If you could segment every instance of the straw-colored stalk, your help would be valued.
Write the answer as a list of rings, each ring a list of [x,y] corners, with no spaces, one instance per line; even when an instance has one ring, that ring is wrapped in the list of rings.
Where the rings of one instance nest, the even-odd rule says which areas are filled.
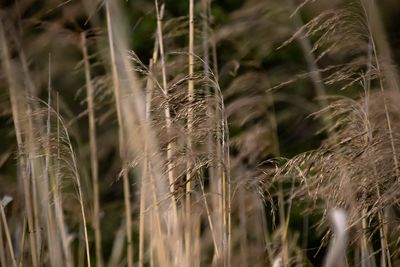
[[[54,189],[54,206],[57,223],[58,230],[61,236],[62,246],[64,253],[66,261],[66,265],[69,267],[75,266],[74,265],[71,249],[69,245],[67,229],[65,222],[62,204],[62,196],[60,188],[61,186],[61,172],[60,168],[61,168],[60,164],[61,160],[60,147],[60,120],[57,120],[57,149],[56,170],[54,184],[51,185]],[[59,115],[59,95],[57,91],[56,106],[56,111]]]
[[[395,172],[397,180],[400,180],[400,175],[398,159],[396,148],[395,146],[391,118],[389,112],[387,100],[384,91],[385,93],[384,79],[391,88],[391,90],[399,91],[398,78],[391,66],[390,61],[391,59],[390,50],[386,40],[382,26],[378,17],[377,11],[373,1],[366,1],[362,0],[362,4],[366,17],[370,41],[373,55],[378,73],[382,76],[379,77],[379,86],[382,93],[383,102],[391,147]],[[381,262],[383,266],[391,266],[391,260],[387,237],[386,228],[384,224],[382,211],[379,211],[378,214],[380,238],[382,251]],[[374,42],[378,39],[378,43]]]
[[[47,111],[46,133],[42,133],[46,142],[44,148],[45,155],[44,170],[41,163],[35,154],[36,148],[36,143],[33,135],[34,131],[33,120],[29,120],[29,153],[33,154],[30,158],[32,173],[32,179],[37,182],[33,184],[34,195],[39,193],[38,200],[41,206],[40,208],[41,212],[37,211],[36,214],[45,218],[45,229],[47,232],[47,244],[49,252],[49,257],[51,265],[57,266],[62,264],[62,251],[61,246],[62,240],[57,232],[58,225],[57,219],[55,216],[55,211],[51,208],[52,198],[51,199],[52,194],[48,194],[49,190],[50,178],[52,178],[50,165],[51,155],[51,112],[52,114],[51,105],[51,95],[52,91],[51,76],[52,69],[51,60],[51,56],[49,53],[48,72],[48,88]],[[35,105],[31,108],[28,104],[28,110],[35,108]],[[41,223],[38,218],[38,223]],[[38,186],[37,190],[34,189]],[[37,208],[36,204],[34,207]]]
[[[28,227],[30,246],[30,253],[33,267],[38,267],[38,256],[39,254],[37,246],[37,242],[34,229],[34,218],[31,204],[32,200],[30,186],[30,177],[27,176],[25,171],[26,169],[27,163],[22,151],[24,146],[22,118],[22,114],[26,114],[27,110],[26,111],[25,101],[20,97],[24,94],[20,93],[17,80],[14,78],[8,47],[6,41],[5,34],[2,21],[0,21],[0,39],[2,63],[6,78],[8,79],[9,95],[11,104],[12,114],[19,155],[18,160],[21,170],[23,185],[26,215],[28,220]]]
[[[162,14],[163,6],[160,12],[159,4],[157,0],[155,0],[155,4],[157,21],[157,37],[156,39],[158,44],[158,48],[160,53],[160,57],[162,77],[162,89],[166,102],[164,111],[166,124],[167,132],[170,133],[172,120],[171,119],[168,95],[169,96],[167,81],[166,75],[167,76],[165,64],[165,56],[163,35],[162,26]],[[170,186],[171,193],[175,192],[174,191],[174,179],[172,159],[172,143],[168,139],[167,150],[167,158],[168,160],[167,165],[168,165],[167,169]],[[153,61],[155,55],[156,55],[154,50],[153,57]]]
[[[145,223],[146,198],[148,181],[149,171],[149,151],[147,142],[145,142],[144,149],[145,156],[143,165],[143,173],[140,186],[140,202],[139,233],[139,250],[138,267],[143,267],[144,259]],[[146,88],[146,101],[145,112],[146,122],[147,126],[149,126],[151,111],[152,98],[153,94],[154,86],[153,82],[150,76],[153,69],[153,65],[158,59],[158,37],[155,40],[152,58],[150,59],[149,68],[150,73],[147,79]]]
[[[65,135],[66,139],[66,144],[68,145],[68,149],[71,157],[72,163],[71,165],[75,180],[77,189],[79,205],[82,218],[82,229],[84,237],[83,241],[87,265],[89,267],[91,266],[91,259],[90,254],[89,239],[88,235],[86,215],[84,201],[82,184],[81,183],[81,178],[78,171],[78,166],[77,161],[67,129],[65,124],[59,114],[57,112],[57,118],[60,122],[60,126]]]
[[[171,195],[172,207],[174,215],[174,220],[178,219],[177,218],[177,210],[176,203],[175,199],[173,195],[175,190],[174,181],[175,183],[174,168],[173,159],[174,151],[174,147],[173,143],[170,138],[172,123],[170,111],[169,99],[169,95],[167,81],[167,76],[165,64],[165,56],[163,36],[162,27],[162,16],[163,11],[160,12],[159,7],[158,1],[156,0],[155,1],[157,20],[157,35],[160,54],[161,67],[162,77],[162,88],[164,96],[166,100],[164,110],[166,124],[166,128],[168,137],[167,148],[167,170],[169,183],[169,187]],[[176,225],[176,221],[171,224]]]
[[[100,215],[99,187],[98,174],[97,144],[96,137],[96,125],[95,121],[94,98],[94,90],[91,77],[90,68],[90,64],[88,56],[86,41],[86,36],[85,32],[81,32],[81,46],[83,55],[84,63],[85,74],[86,84],[87,102],[88,108],[89,126],[90,156],[92,180],[93,192],[93,225],[95,236],[96,265],[96,266],[101,267],[103,266],[101,238]]]
[[[5,252],[4,250],[0,250],[0,262],[1,266],[6,266],[6,257]],[[4,248],[5,247],[3,237],[2,227],[2,223],[0,221],[0,247]]]
[[[208,135],[208,141],[207,145],[208,153],[208,158],[210,162],[208,169],[209,180],[210,180],[211,191],[216,192],[217,185],[216,184],[216,170],[217,164],[215,164],[216,143],[214,137],[214,133],[216,126],[216,112],[214,104],[215,102],[211,95],[212,94],[210,86],[207,84],[205,89],[208,100],[207,102],[208,124],[210,131]],[[211,77],[210,57],[209,32],[210,0],[202,0],[202,37],[203,59],[203,70],[204,76],[208,81]],[[207,218],[209,225],[214,247],[216,259],[220,257],[220,249],[215,225],[218,219],[218,201],[212,198],[209,204],[203,183],[200,182],[202,196],[206,210]],[[210,211],[210,206],[212,207]]]
[[[111,24],[110,9],[108,0],[106,2],[106,15],[108,35],[108,39],[110,48],[110,52],[112,73],[113,89],[116,106],[119,131],[119,146],[120,156],[122,160],[125,168],[127,163],[126,152],[124,147],[126,146],[122,114],[121,99],[120,85],[114,46],[113,28]],[[127,246],[127,253],[128,267],[133,267],[133,255],[132,232],[131,203],[130,202],[130,187],[128,171],[126,169],[123,173],[123,179],[124,199],[126,222]]]
[[[381,247],[381,266],[386,267],[387,265],[391,266],[390,259],[390,252],[388,248],[387,232],[384,225],[384,220],[383,209],[378,209],[378,215],[379,231]],[[365,93],[365,99],[364,108],[366,115],[367,121],[368,123],[370,118],[369,109],[370,98],[371,80],[371,74],[372,66],[373,54],[371,43],[368,48],[368,61],[367,70],[365,78],[365,83],[363,84]],[[371,143],[373,140],[373,135],[370,129],[370,125],[369,123],[365,125],[367,134],[366,139],[366,143]],[[374,175],[378,178],[378,172],[375,163],[372,162],[373,166]],[[380,190],[377,184],[376,191],[378,198],[382,197],[381,196]]]
[[[192,163],[190,157],[192,150],[192,143],[193,119],[194,119],[193,108],[192,106],[194,101],[194,80],[193,82],[194,64],[194,0],[189,0],[189,39],[188,62],[188,91],[187,91],[189,107],[188,109],[187,126],[188,135],[187,146],[187,155],[186,184],[185,219],[185,249],[187,260],[186,264],[190,267],[192,260],[192,238],[191,234],[192,230],[191,205],[192,175]]]
[[[6,238],[9,251],[10,252],[11,260],[13,267],[17,267],[17,264],[14,252],[14,250],[12,242],[11,235],[8,225],[5,213],[3,201],[0,201],[0,209],[1,217],[3,225]]]

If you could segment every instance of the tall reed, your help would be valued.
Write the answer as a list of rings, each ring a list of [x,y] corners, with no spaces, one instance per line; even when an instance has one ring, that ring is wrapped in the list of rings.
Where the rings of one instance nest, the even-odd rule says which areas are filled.
[[[28,0],[21,2],[1,4],[0,17],[0,118],[3,150],[0,154],[0,194],[0,264],[6,266],[227,266],[396,266],[399,262],[397,215],[399,194],[400,100],[395,51],[386,34],[379,8],[385,4],[369,0],[354,0],[344,3],[304,1],[300,3],[295,2],[244,0],[240,4],[189,0],[173,4],[167,1],[68,1],[56,6],[49,2]]]

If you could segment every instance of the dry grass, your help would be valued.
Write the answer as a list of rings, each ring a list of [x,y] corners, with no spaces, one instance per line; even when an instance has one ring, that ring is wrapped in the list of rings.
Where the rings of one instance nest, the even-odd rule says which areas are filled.
[[[40,2],[44,6],[28,12],[36,1],[5,5],[0,11],[0,48],[1,52],[0,85],[1,117],[4,148],[1,153],[0,256],[0,266],[140,266],[382,266],[396,266],[399,262],[398,201],[400,197],[399,171],[400,123],[398,76],[378,8],[374,2],[365,0],[333,5],[329,10],[317,11],[309,1],[295,5],[294,1],[247,1],[224,19],[221,25],[214,25],[212,1],[188,1],[186,17],[173,17],[168,6],[156,0],[139,6],[151,17],[154,27],[148,39],[155,43],[148,50],[148,58],[131,50],[132,32],[130,17],[125,10],[132,4],[115,1],[72,3]],[[303,23],[302,10],[312,13],[315,17]],[[280,66],[269,66],[275,57],[280,59]],[[329,213],[333,231],[329,230]]]

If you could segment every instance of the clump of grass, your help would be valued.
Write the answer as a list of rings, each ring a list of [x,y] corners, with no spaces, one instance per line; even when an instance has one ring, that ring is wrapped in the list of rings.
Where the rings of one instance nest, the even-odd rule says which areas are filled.
[[[105,1],[95,5],[77,2],[48,7],[47,13],[36,12],[34,20],[28,19],[30,0],[21,5],[21,13],[15,11],[18,7],[11,4],[0,14],[1,86],[6,130],[12,142],[1,158],[0,167],[5,169],[13,193],[2,191],[0,235],[0,262],[2,266],[270,266],[336,266],[341,265],[395,266],[398,260],[396,215],[399,186],[399,138],[397,133],[400,129],[398,78],[377,8],[372,1],[356,1],[317,13],[315,17],[303,23],[301,13],[306,7],[314,15],[308,0],[297,6],[290,0],[285,6],[279,1],[246,1],[218,25],[213,25],[214,2],[188,0],[184,17],[172,17],[170,5],[157,1],[142,5]],[[124,12],[131,4],[146,11],[153,24],[152,32],[146,38],[153,42],[148,58],[131,50],[131,18]],[[317,245],[321,250],[316,260],[308,251]],[[333,232],[327,229],[328,214],[333,214]],[[310,138],[318,125],[321,134]],[[56,11],[63,13],[62,17],[52,18]],[[293,226],[301,223],[303,229]]]

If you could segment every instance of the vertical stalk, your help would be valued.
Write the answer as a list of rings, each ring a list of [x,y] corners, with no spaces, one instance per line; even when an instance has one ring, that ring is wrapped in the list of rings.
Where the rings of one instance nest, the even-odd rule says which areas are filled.
[[[20,243],[19,247],[23,250],[25,246],[25,242],[26,238],[25,239],[26,231],[26,225],[27,223],[25,218],[24,217],[23,225],[21,229],[22,229],[22,234],[20,238],[19,245]],[[24,266],[24,256],[22,253],[20,256],[19,254],[18,266],[20,267]],[[2,246],[1,242],[0,245],[1,246]],[[1,234],[0,237],[1,239]],[[4,266],[6,265],[1,265]]]
[[[143,173],[140,188],[140,207],[139,230],[139,252],[138,267],[143,267],[144,261],[143,259],[144,255],[144,229],[145,211],[146,207],[145,203],[147,190],[146,189],[146,182],[148,182],[149,170],[149,153],[148,149],[147,138],[145,144],[144,151],[145,155],[143,167]],[[150,121],[151,105],[154,86],[150,76],[147,78],[146,91],[145,119],[148,128]],[[158,48],[157,50],[158,42],[158,38],[156,38],[154,45],[153,54],[149,64],[149,71],[152,72],[154,62],[157,62],[158,56]],[[153,75],[150,72],[149,75]]]
[[[109,1],[106,1],[106,15],[108,34],[108,39],[110,47],[110,51],[112,74],[113,85],[114,93],[116,104],[117,115],[119,130],[119,146],[120,156],[122,160],[125,168],[126,162],[126,152],[124,148],[126,144],[124,136],[124,129],[121,106],[121,99],[119,78],[117,69],[113,33],[113,29],[111,23]],[[133,267],[133,255],[132,232],[131,203],[130,202],[130,188],[128,172],[124,170],[123,175],[124,201],[125,207],[126,222],[127,244],[127,255],[128,267]]]
[[[209,21],[208,14],[209,0],[202,0],[202,17],[203,15],[202,24],[202,37],[203,59],[203,71],[205,79],[208,81],[210,74],[209,38]],[[210,162],[210,166],[208,169],[209,176],[209,180],[212,181],[215,179],[214,151],[215,145],[213,134],[213,131],[211,130],[208,135],[208,158]],[[207,101],[207,110],[209,119],[208,120],[209,129],[214,129],[215,121],[215,113],[209,85],[207,84],[205,89],[206,93]]]
[[[171,129],[172,123],[170,111],[169,100],[169,95],[167,81],[165,62],[165,55],[163,38],[162,27],[162,22],[163,10],[159,10],[158,0],[155,0],[157,20],[157,31],[158,41],[160,53],[161,69],[162,73],[162,87],[164,96],[166,101],[164,110],[166,125],[167,132],[168,136],[167,151],[167,170],[169,183],[169,187],[171,195],[172,204],[174,219],[175,221],[177,218],[177,211],[176,202],[173,194],[175,190],[174,182],[175,182],[174,170],[173,157],[174,153],[174,149],[173,142],[170,140],[171,136]],[[172,223],[175,224],[176,222]]]
[[[153,176],[151,164],[149,164],[148,169],[150,183],[152,188],[153,208],[153,224],[155,224],[157,235],[153,235],[155,236],[152,241],[156,243],[158,242],[161,246],[157,248],[158,264],[158,265],[171,266],[171,264],[169,260],[169,258],[167,258],[167,253],[165,250],[165,246],[164,237],[161,224],[160,210],[159,201],[157,195],[157,187]]]
[[[386,260],[387,260],[388,265],[391,266],[390,257],[390,252],[388,248],[387,232],[385,230],[384,222],[383,209],[379,207],[378,214],[379,232],[380,236],[381,250],[381,267],[387,267]],[[372,57],[373,53],[372,44],[370,41],[368,48],[368,62],[366,74],[364,87],[365,93],[365,102],[364,107],[366,116],[368,123],[370,120],[369,107],[369,103],[371,83]],[[372,143],[373,141],[372,129],[370,129],[369,122],[366,126],[366,130],[368,133],[366,143]],[[378,176],[377,167],[373,162],[373,170],[376,177]],[[379,199],[381,196],[378,184],[376,187],[376,192]]]
[[[400,89],[398,71],[394,67],[393,61],[393,57],[391,52],[391,48],[387,39],[384,27],[382,24],[382,19],[380,15],[379,5],[377,5],[375,0],[360,0],[365,13],[368,25],[368,29],[372,39],[376,45],[374,44],[375,53],[378,57],[381,62],[383,63],[381,69],[385,77],[385,81],[390,89],[395,90],[397,93]]]
[[[245,197],[245,193],[243,188],[239,188],[238,191],[237,195],[239,204],[239,218],[240,240],[240,244],[241,264],[243,267],[247,267],[248,265],[248,258],[249,252],[247,238],[247,219],[245,201],[246,203]]]
[[[371,48],[369,53],[373,54],[378,74],[379,84],[382,95],[388,131],[391,147],[395,173],[397,181],[400,179],[400,174],[398,158],[396,148],[394,143],[394,139],[390,115],[389,112],[388,103],[385,94],[384,80],[387,86],[392,90],[399,91],[399,79],[397,74],[391,64],[392,58],[390,48],[386,38],[379,14],[379,11],[374,0],[361,0],[361,4],[365,14],[369,35]],[[383,222],[382,210],[378,211],[378,218],[380,225],[381,248],[382,252],[381,256],[382,266],[391,266],[390,250],[387,244],[387,235]],[[377,192],[379,196],[379,190],[377,187]],[[369,89],[369,79],[368,81],[368,91]],[[369,90],[368,93],[368,97],[369,97]]]
[[[310,74],[310,79],[314,86],[316,96],[319,98],[319,102],[320,108],[326,107],[327,101],[320,98],[326,95],[326,90],[324,85],[322,81],[321,73],[320,73],[312,47],[311,43],[308,37],[305,37],[299,34],[297,40],[303,52]],[[303,22],[301,17],[298,11],[293,14],[294,24],[296,31],[300,30],[303,26]],[[288,3],[291,9],[295,9],[294,4],[294,0],[287,0]]]
[[[279,206],[279,213],[281,229],[281,235],[280,233],[281,240],[281,244],[282,248],[281,254],[283,266],[289,266],[289,255],[287,243],[287,226],[286,228],[287,222],[285,212],[284,198],[283,193],[282,185],[280,183],[279,186],[278,198]]]
[[[70,267],[74,266],[72,254],[69,245],[68,237],[64,217],[62,203],[62,197],[60,188],[61,186],[61,182],[60,171],[61,167],[60,164],[61,160],[60,141],[61,138],[60,133],[60,120],[57,120],[57,155],[55,181],[53,186],[54,188],[54,202],[55,214],[57,222],[57,226],[60,232],[62,243],[63,248],[66,261],[66,266]],[[57,110],[56,110],[59,115],[59,95],[57,91],[56,106]]]
[[[374,12],[368,8],[370,1],[364,6],[367,19],[370,36],[373,52],[375,58],[376,66],[379,75],[383,74],[385,77],[379,77],[379,84],[383,99],[385,113],[390,140],[392,151],[396,177],[399,181],[400,177],[400,173],[398,160],[396,148],[394,142],[393,132],[391,122],[388,106],[387,100],[384,93],[385,91],[383,78],[387,78],[392,86],[397,86],[396,80],[393,80],[391,75],[386,73],[387,71],[387,67],[385,64],[383,68],[381,66],[380,60],[375,42],[375,38],[373,36],[373,29],[371,23],[376,21],[376,18],[374,21],[370,21],[369,15]],[[388,59],[386,53],[384,59]]]
[[[229,141],[228,139],[226,143],[227,151],[226,149],[225,168],[226,182],[227,192],[226,196],[227,208],[226,214],[227,218],[227,264],[225,264],[229,267],[231,266],[231,252],[232,228],[231,223],[232,225],[231,206],[231,193],[232,195],[231,188],[231,183],[230,168]],[[225,124],[225,115],[224,117],[224,126]]]
[[[216,97],[218,105],[216,111],[217,124],[216,135],[217,144],[216,153],[216,158],[217,166],[216,171],[219,181],[217,191],[220,197],[219,200],[218,212],[221,218],[220,225],[221,238],[220,243],[223,258],[224,266],[230,266],[231,229],[231,190],[230,169],[228,132],[226,118],[224,111],[225,108],[222,94],[217,84],[216,85]]]
[[[42,239],[41,232],[41,227],[39,210],[38,203],[40,194],[38,192],[38,176],[35,156],[34,138],[32,133],[33,131],[32,121],[30,119],[28,122],[28,128],[27,137],[26,141],[28,149],[27,154],[29,155],[28,157],[27,164],[29,164],[30,172],[31,177],[30,178],[32,194],[31,196],[34,224],[36,239],[36,244],[37,248],[41,249],[41,237]],[[29,115],[27,116],[31,116],[32,112],[27,105],[27,111]],[[38,262],[41,263],[40,251],[38,257]]]
[[[221,183],[221,193],[223,224],[223,240],[224,262],[224,266],[230,266],[231,240],[231,184],[230,169],[229,146],[229,136],[227,123],[226,119],[224,103],[223,98],[221,91],[219,91],[221,98],[220,100],[221,108],[219,116],[220,122],[220,136],[221,140],[220,147],[221,159],[220,163]]]
[[[69,152],[71,156],[72,165],[71,163],[71,165],[73,169],[73,173],[75,176],[78,195],[78,197],[82,219],[82,225],[84,237],[84,245],[85,249],[87,266],[91,267],[90,254],[89,240],[87,228],[86,214],[85,210],[83,192],[80,175],[79,175],[77,162],[72,145],[66,126],[62,121],[60,121],[66,138],[66,143],[68,146]],[[61,117],[58,117],[58,120],[61,120]]]
[[[154,228],[154,224],[153,211],[152,211],[150,216],[149,221],[151,231],[150,232],[150,245],[149,243],[150,251],[150,261],[149,265],[150,267],[154,267],[155,266],[154,253],[154,248],[153,250],[154,244],[154,237],[153,239],[154,234],[153,230]]]
[[[0,209],[2,221],[4,226],[4,230],[7,242],[8,247],[10,252],[11,259],[13,266],[13,267],[17,267],[17,265],[13,247],[12,243],[11,236],[7,222],[5,214],[3,202],[1,200],[0,202]]]
[[[321,73],[317,64],[310,39],[302,34],[298,34],[297,41],[299,44],[303,53],[309,72],[309,76],[312,83],[314,87],[315,94],[318,100],[319,108],[322,109],[328,105],[327,100],[323,98],[327,95],[325,87],[323,82]],[[301,17],[299,11],[293,13],[294,26],[298,32],[303,26],[303,22]],[[321,119],[321,123],[327,130],[327,134],[332,135],[329,127],[331,123],[329,119],[326,115],[323,115]],[[294,0],[287,0],[288,3],[291,9],[295,9]]]
[[[38,249],[36,244],[36,240],[34,228],[34,221],[32,207],[31,205],[32,199],[30,188],[30,178],[27,174],[27,162],[23,155],[23,151],[24,144],[22,127],[21,122],[22,121],[21,114],[26,113],[26,108],[20,107],[25,104],[18,94],[19,89],[16,81],[12,76],[12,69],[8,47],[6,41],[2,19],[0,16],[0,38],[1,54],[3,66],[8,82],[10,99],[13,119],[19,155],[19,166],[23,182],[24,197],[26,214],[28,222],[28,227],[32,265],[34,267],[38,267]]]
[[[62,251],[60,246],[62,242],[59,238],[60,236],[57,232],[57,223],[54,211],[51,206],[51,203],[55,202],[55,193],[53,194],[54,198],[51,198],[52,194],[49,194],[49,185],[51,174],[50,175],[51,166],[50,168],[51,160],[51,113],[52,109],[51,96],[52,92],[51,75],[51,54],[49,54],[48,65],[48,88],[47,111],[46,132],[41,134],[46,142],[44,147],[45,157],[45,164],[43,172],[43,181],[40,174],[35,180],[42,181],[38,183],[39,189],[39,194],[41,197],[41,216],[45,217],[46,222],[47,238],[49,252],[50,264],[53,266],[61,265],[62,259]],[[34,137],[30,137],[30,142],[31,150],[35,149],[35,141]],[[37,164],[41,170],[40,162],[31,161],[32,169],[33,171]],[[30,119],[29,124],[30,133],[34,132],[33,124]],[[32,109],[36,109],[34,105]],[[54,188],[51,184],[50,188]],[[27,109],[30,109],[29,105]]]
[[[0,252],[0,262],[1,266],[6,266],[6,257],[4,249],[1,249]],[[0,220],[0,247],[3,248],[5,247],[3,238],[2,229],[2,224]]]
[[[101,239],[100,216],[99,188],[98,175],[98,164],[97,151],[96,128],[95,118],[94,103],[94,90],[91,78],[90,70],[90,66],[86,42],[86,36],[85,32],[81,32],[81,46],[83,54],[86,84],[87,100],[88,110],[89,124],[90,158],[92,174],[93,192],[93,205],[94,209],[92,219],[93,217],[93,225],[95,236],[96,266],[101,267],[103,266],[102,252]]]
[[[225,265],[230,263],[225,258],[229,258],[226,247],[229,247],[230,239],[229,229],[230,220],[227,209],[230,209],[230,200],[227,199],[227,192],[231,190],[227,184],[228,177],[226,171],[230,164],[225,164],[224,153],[224,149],[230,150],[225,146],[224,135],[224,106],[222,93],[218,87],[218,75],[217,52],[215,39],[215,35],[209,25],[209,20],[211,16],[210,11],[210,0],[203,0],[203,37],[203,61],[204,74],[206,78],[210,78],[210,73],[216,85],[212,93],[208,86],[206,89],[209,95],[208,108],[210,119],[209,125],[212,130],[209,136],[208,148],[209,158],[211,162],[209,170],[210,189],[218,195],[218,199],[212,199],[211,203],[214,208],[212,212],[215,223],[215,232],[214,236],[217,249],[215,255],[219,262],[221,255]],[[209,66],[212,61],[212,68]],[[212,135],[215,131],[215,137]],[[208,33],[211,29],[211,34]]]
[[[139,223],[139,248],[138,263],[138,267],[143,267],[144,261],[144,232],[145,228],[144,221],[145,223],[146,195],[147,191],[146,188],[146,184],[148,175],[148,153],[147,144],[145,144],[145,157],[143,169],[143,173],[141,181],[140,190],[140,209],[139,214],[140,212]],[[146,108],[147,110],[147,105],[150,103],[146,101]]]
[[[185,241],[185,247],[187,259],[187,265],[190,266],[192,253],[191,238],[191,229],[192,225],[191,212],[191,201],[192,173],[191,175],[192,164],[190,158],[192,151],[192,141],[193,119],[194,115],[193,113],[194,91],[194,83],[193,78],[194,66],[194,0],[189,0],[189,40],[188,63],[188,73],[189,77],[188,86],[188,97],[189,105],[187,123],[188,136],[187,145],[187,153],[186,187],[186,204],[185,202],[186,209],[185,213],[186,213]]]
[[[205,192],[205,190],[203,182],[201,180],[200,185],[201,191],[204,204],[206,211],[207,218],[209,225],[212,238],[216,257],[219,258],[219,251],[216,237],[215,232],[214,225],[212,219],[212,215],[210,211],[209,206]]]

